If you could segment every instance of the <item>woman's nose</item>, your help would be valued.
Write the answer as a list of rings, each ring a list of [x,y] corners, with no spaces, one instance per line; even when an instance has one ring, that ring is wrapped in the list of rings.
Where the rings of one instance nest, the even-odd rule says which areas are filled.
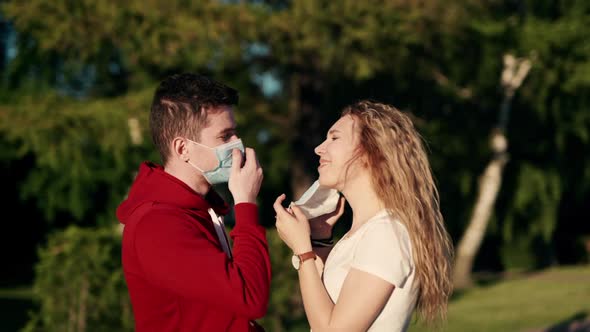
[[[314,150],[314,151],[319,157],[324,151],[324,143],[326,142],[322,142],[321,144],[317,146]]]

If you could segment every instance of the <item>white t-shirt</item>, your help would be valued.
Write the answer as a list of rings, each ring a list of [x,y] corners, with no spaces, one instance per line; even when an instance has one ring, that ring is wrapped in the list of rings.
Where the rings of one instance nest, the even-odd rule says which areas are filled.
[[[412,256],[411,243],[407,230],[400,222],[389,215],[386,210],[382,210],[349,236],[342,239],[334,246],[326,261],[323,276],[323,282],[333,302],[337,303],[342,286],[349,271],[353,268],[372,274],[394,285],[395,288],[385,306],[367,331],[374,332],[381,332],[406,331],[411,320],[417,297],[417,289],[414,289],[414,265]],[[363,303],[358,303],[359,308],[363,307]]]

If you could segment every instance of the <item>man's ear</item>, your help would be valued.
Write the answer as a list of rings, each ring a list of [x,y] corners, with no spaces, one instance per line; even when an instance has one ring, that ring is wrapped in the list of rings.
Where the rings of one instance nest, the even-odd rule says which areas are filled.
[[[186,140],[180,137],[175,137],[177,138],[174,138],[171,144],[172,153],[173,157],[179,158],[183,161],[185,161],[185,162],[189,160],[188,152]]]

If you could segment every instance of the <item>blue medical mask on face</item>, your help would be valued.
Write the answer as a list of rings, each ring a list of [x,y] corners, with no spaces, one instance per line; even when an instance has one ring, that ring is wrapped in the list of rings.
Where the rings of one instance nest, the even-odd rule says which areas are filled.
[[[197,166],[188,161],[189,164],[201,172],[207,181],[211,184],[227,183],[229,180],[232,164],[232,153],[233,149],[239,149],[244,155],[244,147],[241,139],[235,140],[212,148],[188,139],[190,142],[204,147],[213,150],[218,160],[218,164],[217,167],[209,171],[204,171]]]

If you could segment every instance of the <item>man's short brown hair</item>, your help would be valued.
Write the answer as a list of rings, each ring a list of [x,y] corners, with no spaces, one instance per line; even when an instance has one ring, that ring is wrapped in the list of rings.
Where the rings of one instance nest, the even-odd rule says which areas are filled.
[[[152,139],[161,156],[162,162],[165,165],[170,155],[170,141],[179,136],[186,137],[198,142],[200,133],[207,119],[207,110],[221,106],[236,106],[239,100],[238,92],[232,88],[202,75],[189,73],[171,75],[161,82],[155,93],[151,108],[150,119],[150,124]]]

